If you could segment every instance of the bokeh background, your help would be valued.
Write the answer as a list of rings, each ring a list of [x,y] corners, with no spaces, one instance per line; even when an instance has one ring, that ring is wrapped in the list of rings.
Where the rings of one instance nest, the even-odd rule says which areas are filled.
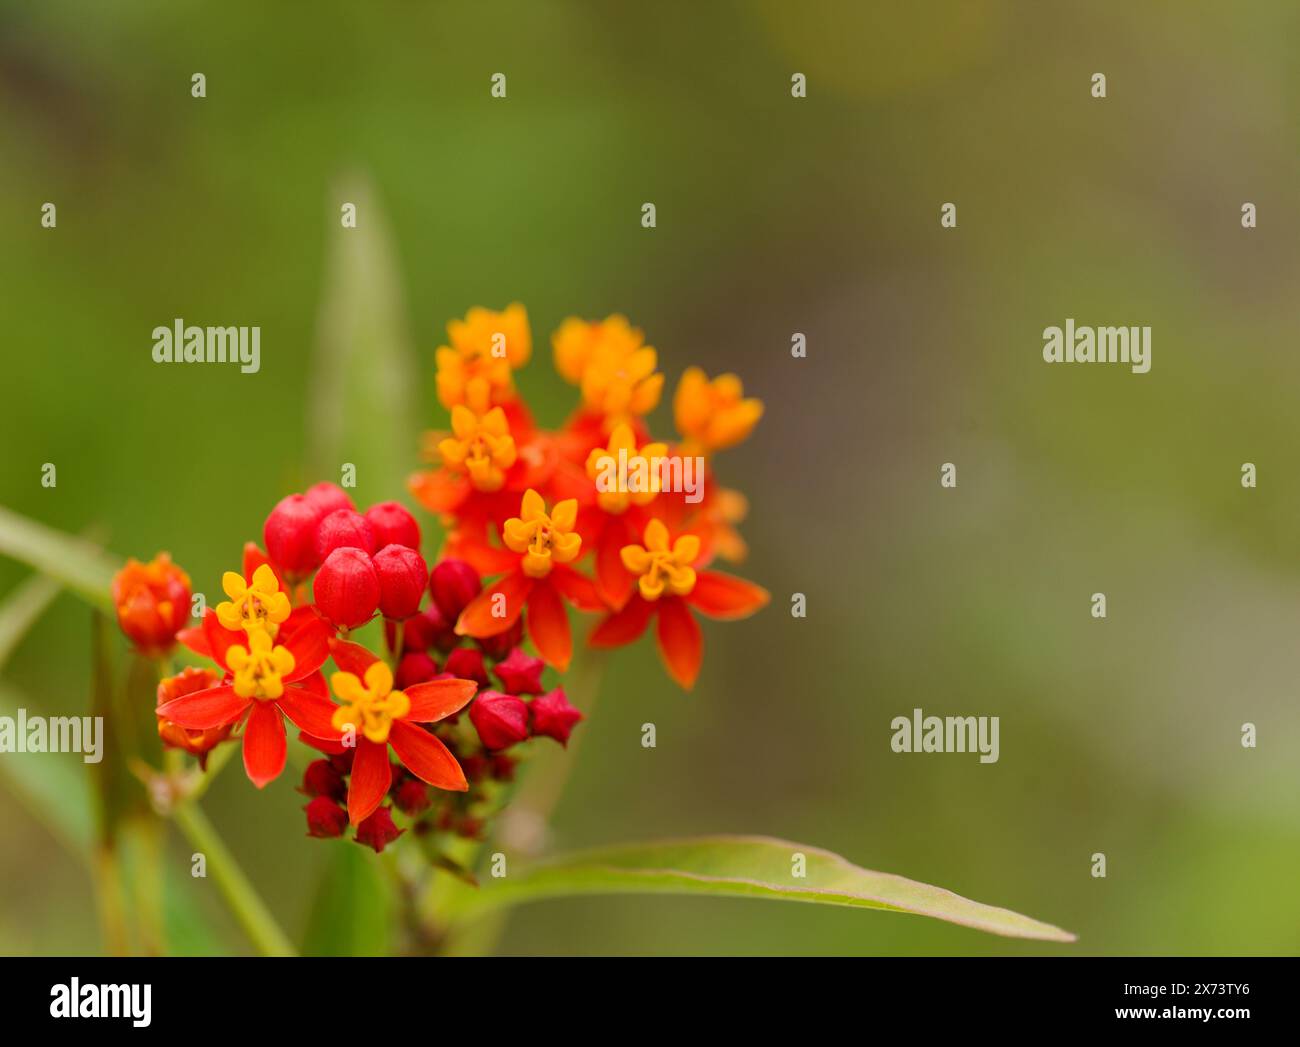
[[[382,441],[387,462],[357,452],[360,502],[395,496],[375,479],[415,464],[419,428],[445,423],[434,397],[432,357],[446,321],[475,304],[527,303],[537,348],[519,383],[543,420],[559,423],[572,401],[550,366],[549,334],[564,316],[626,312],[658,348],[671,385],[688,364],[738,372],[769,409],[753,439],[721,460],[724,478],[751,496],[749,575],[772,589],[775,604],[749,623],[709,627],[702,683],[688,698],[668,683],[647,644],[615,660],[554,828],[560,846],[729,830],[786,836],[1075,930],[1077,946],[1021,943],[910,916],[744,901],[617,897],[538,904],[515,912],[498,947],[504,953],[1294,953],[1300,945],[1298,756],[1300,265],[1300,13],[1292,2],[664,3],[238,3],[0,3],[0,286],[4,287],[0,491],[8,507],[70,532],[98,523],[118,555],[170,551],[210,592],[275,499],[318,478],[308,458],[314,359],[329,340],[341,185],[368,185],[361,221],[385,222],[394,252],[401,336],[415,385],[416,429]],[[34,812],[0,793],[0,952],[91,953],[101,950],[89,878]],[[329,843],[306,839],[291,772],[259,796],[238,773],[224,774],[204,806],[291,933],[304,925]],[[91,627],[82,603],[62,596],[5,670],[36,712],[85,710]],[[154,365],[149,331],[179,316],[196,323],[262,325],[262,372]],[[1152,373],[1042,364],[1041,329],[1065,321],[1153,326]],[[1001,716],[1001,761],[891,753],[889,720],[919,705],[928,713]],[[184,878],[182,900],[207,926],[194,951],[247,951],[206,881]],[[940,463],[957,463],[958,489],[939,488]],[[1108,594],[1109,619],[1089,617],[1092,592]],[[57,231],[38,226],[45,200],[58,203]],[[808,594],[806,621],[786,612],[793,591]],[[508,100],[488,97],[493,72],[508,75]],[[1240,488],[1243,461],[1258,464],[1259,489]],[[190,848],[175,836],[167,854],[185,872]],[[939,228],[943,202],[958,204],[958,229]],[[658,749],[639,748],[644,721],[658,724]],[[808,359],[790,359],[793,331],[808,335]],[[807,74],[808,99],[790,98],[791,73]],[[1241,748],[1242,722],[1258,725],[1258,749]],[[640,228],[642,202],[657,204],[658,228]],[[1244,201],[1258,205],[1259,228],[1240,227]],[[0,592],[26,573],[0,561]],[[1109,98],[1089,97],[1096,71],[1108,75]],[[58,488],[39,485],[45,461],[58,463]],[[190,98],[192,73],[206,74],[208,98]],[[1108,855],[1107,879],[1089,875],[1096,851]]]

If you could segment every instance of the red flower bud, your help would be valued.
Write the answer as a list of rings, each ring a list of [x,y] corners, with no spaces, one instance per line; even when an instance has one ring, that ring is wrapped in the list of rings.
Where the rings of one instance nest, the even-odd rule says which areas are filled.
[[[511,628],[500,634],[494,636],[477,639],[478,645],[486,656],[494,660],[504,659],[512,649],[520,644],[523,640],[524,620],[522,614]]]
[[[312,584],[317,610],[336,626],[352,629],[370,620],[378,606],[380,595],[379,579],[370,558],[362,549],[344,547],[333,551],[321,566]]]
[[[492,761],[488,758],[480,755],[458,756],[459,762],[468,781],[477,782],[489,776],[492,768]]]
[[[430,593],[435,604],[447,620],[454,623],[459,617],[462,611],[479,593],[482,587],[481,579],[473,567],[464,561],[455,559],[444,559],[433,567],[429,580]]]
[[[349,496],[337,485],[327,482],[320,482],[309,488],[305,493],[305,497],[319,508],[323,516],[341,509],[355,510],[354,504]]]
[[[487,673],[482,653],[475,648],[464,647],[453,650],[445,661],[443,671],[461,679],[473,680],[482,688],[488,688],[491,682]]]
[[[359,548],[372,556],[376,549],[374,530],[365,517],[353,510],[344,508],[327,513],[320,521],[316,538],[317,555],[322,563],[335,549],[346,547]]]
[[[400,659],[395,676],[395,685],[398,690],[402,690],[415,684],[431,681],[438,673],[437,663],[424,651],[409,651]]]
[[[263,537],[268,556],[274,565],[289,575],[300,577],[307,575],[321,563],[316,546],[317,531],[323,512],[319,505],[301,494],[292,494],[281,500],[269,514],[264,524]]]
[[[167,651],[174,645],[177,632],[186,625],[190,617],[191,588],[189,576],[171,561],[168,553],[161,553],[148,563],[142,563],[132,558],[113,578],[112,597],[119,625],[125,635],[145,654],[154,655]]]
[[[398,620],[410,618],[418,612],[420,602],[423,596],[428,572],[426,562],[416,550],[402,545],[390,544],[379,551],[373,558],[373,563],[380,585],[380,609],[385,617]]]
[[[483,691],[475,698],[470,707],[469,716],[485,747],[490,750],[503,750],[525,740],[528,736],[528,707],[520,698],[493,691]]]
[[[508,755],[498,754],[491,758],[491,775],[494,780],[501,782],[513,782],[515,768],[518,761]]]
[[[341,753],[331,753],[328,757],[331,766],[342,775],[350,774],[355,754],[355,747],[344,746]],[[304,736],[300,733],[300,741]]]
[[[534,699],[530,704],[533,735],[551,737],[566,746],[573,727],[584,718],[583,714],[569,703],[562,687],[549,692]]]
[[[400,836],[406,830],[398,830],[392,820],[390,807],[380,807],[358,825],[356,831],[356,842],[372,847],[376,853],[382,852],[385,847]]]
[[[348,816],[346,810],[329,797],[321,795],[314,798],[303,808],[306,813],[309,836],[321,838],[334,838],[342,835],[348,824]]]
[[[393,803],[408,817],[415,818],[430,806],[431,802],[428,789],[425,783],[415,778],[408,778],[399,785],[393,795]]]
[[[326,797],[342,803],[346,796],[347,788],[339,771],[326,759],[318,759],[311,762],[305,770],[301,792],[310,797]]]
[[[528,656],[521,648],[515,647],[505,659],[498,663],[493,671],[501,679],[505,692],[516,695],[537,694],[542,692],[541,676],[545,663],[541,658]]]
[[[418,524],[409,511],[396,502],[383,502],[370,507],[365,514],[374,529],[377,549],[381,549],[390,544],[401,545],[418,551],[420,544],[420,533]]]

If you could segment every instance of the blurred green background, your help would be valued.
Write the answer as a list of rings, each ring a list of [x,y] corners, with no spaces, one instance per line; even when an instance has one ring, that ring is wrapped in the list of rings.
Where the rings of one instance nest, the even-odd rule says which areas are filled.
[[[1300,625],[1300,388],[1299,12],[1293,2],[547,4],[67,2],[0,3],[0,273],[5,317],[0,501],[71,532],[99,522],[119,555],[170,550],[210,594],[276,498],[319,478],[306,465],[309,394],[344,178],[367,178],[392,230],[420,427],[445,424],[433,394],[432,357],[447,321],[474,305],[527,304],[536,354],[519,382],[543,422],[561,422],[572,401],[550,366],[549,334],[564,316],[626,312],[659,350],[671,386],[687,364],[738,372],[769,410],[753,439],[721,460],[722,479],[750,495],[748,575],[773,590],[774,605],[749,623],[707,627],[705,673],[689,698],[667,683],[648,644],[615,659],[554,828],[560,846],[719,831],[783,835],[1075,930],[1077,946],[1016,942],[914,917],[745,901],[618,897],[540,904],[515,912],[499,948],[508,953],[1295,953],[1300,944],[1297,668]],[[83,953],[101,949],[88,878],[32,813],[0,793],[0,952]],[[301,931],[319,870],[337,845],[306,839],[291,771],[260,796],[234,771],[219,779],[204,806],[291,933]],[[5,675],[51,715],[85,710],[90,628],[85,606],[63,595],[14,658]],[[1069,317],[1088,324],[1152,324],[1152,372],[1043,365],[1041,329]],[[150,329],[172,321],[262,325],[262,372],[154,365]],[[891,753],[889,720],[918,706],[928,713],[1001,716],[1001,761]],[[206,948],[248,950],[206,881],[183,881],[218,936]],[[392,498],[383,463],[357,452],[359,502]],[[389,470],[414,465],[418,431],[386,448]],[[1108,593],[1109,619],[1088,616],[1092,592]],[[940,463],[957,463],[958,489],[939,488]],[[38,226],[44,201],[58,203],[58,230]],[[1240,488],[1243,461],[1259,465],[1259,489]],[[808,335],[808,359],[790,359],[791,332]],[[793,591],[808,594],[806,621],[786,612]],[[939,228],[943,202],[958,204],[958,229]],[[170,859],[187,872],[190,847],[173,837]],[[508,99],[489,98],[492,73],[508,75]],[[1258,205],[1259,228],[1240,228],[1242,202]],[[1240,747],[1242,722],[1258,725],[1258,749]],[[640,228],[642,202],[658,205],[658,228]],[[791,73],[807,74],[808,98],[790,98]],[[57,463],[58,488],[40,487],[41,463]],[[658,749],[638,745],[645,721],[658,724]],[[1088,95],[1096,71],[1108,75],[1108,99]],[[26,573],[0,561],[0,591]],[[192,73],[207,75],[207,99],[190,97]],[[1089,875],[1096,851],[1108,855],[1108,878]]]

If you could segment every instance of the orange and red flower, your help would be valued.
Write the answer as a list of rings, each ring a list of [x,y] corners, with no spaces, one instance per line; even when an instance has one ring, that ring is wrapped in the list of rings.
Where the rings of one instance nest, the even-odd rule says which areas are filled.
[[[173,562],[165,551],[146,564],[131,557],[113,579],[111,595],[121,629],[143,654],[157,656],[173,648],[178,633],[190,619],[191,582],[188,575]]]
[[[330,740],[339,736],[331,721],[334,711],[320,667],[329,655],[330,629],[309,605],[294,610],[280,626],[275,639],[262,627],[239,632],[223,628],[216,612],[209,609],[203,620],[204,637],[212,657],[226,673],[219,684],[169,700],[157,709],[158,716],[188,730],[205,731],[243,724],[243,758],[247,776],[260,789],[278,776],[284,768],[287,747],[283,716],[311,736]]]
[[[330,682],[335,695],[343,704],[332,707],[331,724],[344,740],[356,739],[347,798],[349,821],[356,826],[378,808],[392,785],[392,770],[389,760],[389,745],[407,770],[430,785],[446,790],[465,791],[469,785],[459,764],[441,740],[418,725],[435,723],[459,712],[473,697],[477,688],[473,681],[449,678],[415,684],[403,690],[395,690],[391,668],[365,648],[350,642],[334,641],[333,656],[342,671],[333,673]]]
[[[572,651],[572,641],[565,600],[586,611],[604,607],[590,579],[568,566],[580,553],[582,541],[576,530],[578,504],[573,498],[560,502],[549,515],[540,493],[530,488],[522,497],[520,515],[507,520],[501,532],[505,550],[468,540],[457,545],[458,554],[487,576],[504,573],[504,577],[478,595],[462,612],[455,628],[458,634],[482,639],[509,631],[527,607],[526,629],[541,658],[561,672],[568,666]]]
[[[656,638],[661,657],[670,676],[686,690],[693,688],[703,656],[703,636],[691,608],[711,618],[731,620],[747,617],[768,603],[768,593],[759,586],[727,574],[694,568],[701,549],[698,535],[684,534],[671,543],[668,528],[657,518],[646,525],[643,545],[627,545],[622,551],[623,564],[637,580],[637,592],[622,610],[608,615],[592,633],[589,643],[598,648],[619,647],[637,640],[657,614]]]

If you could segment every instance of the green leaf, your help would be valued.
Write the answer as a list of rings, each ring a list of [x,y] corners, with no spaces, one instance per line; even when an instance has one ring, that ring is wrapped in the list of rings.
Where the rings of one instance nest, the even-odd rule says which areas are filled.
[[[58,581],[91,604],[111,610],[111,583],[118,564],[95,543],[48,527],[0,506],[0,553],[26,564],[43,574]]]
[[[967,899],[946,890],[894,875],[862,869],[833,852],[768,837],[716,836],[606,847],[546,861],[489,882],[478,891],[457,891],[451,915],[456,918],[472,917],[497,908],[547,898],[578,895],[632,893],[694,894],[777,899],[919,914],[1004,936],[1068,942],[1076,940],[1073,934],[1014,912]],[[805,877],[793,876],[797,854],[805,856]]]
[[[393,917],[393,901],[390,886],[373,854],[356,844],[339,841],[326,845],[334,852],[319,881],[304,938],[303,954],[318,956],[370,956],[387,954],[390,948]]]
[[[418,431],[414,422],[413,400],[416,382],[412,344],[408,333],[394,244],[384,215],[368,180],[355,179],[339,184],[335,198],[357,204],[357,228],[335,227],[322,295],[310,403],[308,455],[312,481],[327,479],[338,483],[344,462],[356,466],[357,484],[372,494],[366,500],[393,499],[406,489],[406,478],[415,461]]]
[[[17,646],[59,593],[62,586],[57,582],[38,573],[26,579],[7,595],[0,607],[0,670],[4,667]]]
[[[89,856],[95,833],[95,810],[87,774],[81,756],[65,754],[28,754],[8,753],[0,757],[0,780],[4,780],[10,792],[73,853],[84,859]],[[0,716],[17,718],[19,708],[34,709],[18,689],[0,681]]]

